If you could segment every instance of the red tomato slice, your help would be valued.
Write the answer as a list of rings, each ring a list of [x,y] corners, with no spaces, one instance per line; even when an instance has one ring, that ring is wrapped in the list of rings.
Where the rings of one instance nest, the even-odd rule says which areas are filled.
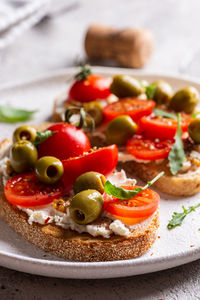
[[[85,155],[62,161],[64,168],[64,174],[63,179],[66,187],[71,188],[73,184],[77,177],[86,172],[91,171],[95,171],[101,173],[106,176],[107,175],[113,171],[117,164],[118,160],[118,150],[116,145],[112,145],[107,147],[98,149],[98,150],[88,153]]]
[[[79,80],[74,83],[71,87],[69,93],[69,101],[71,100],[75,100],[81,102],[88,102],[93,101],[97,99],[105,99],[111,94],[110,89],[111,80],[108,78],[101,76],[92,74],[87,77],[87,79],[83,80]]]
[[[150,116],[145,116],[141,118],[140,123],[141,131],[142,129],[146,136],[154,138],[165,139],[165,140],[169,139],[173,139],[176,133],[177,127],[177,121],[173,119],[164,118],[157,116],[152,115]],[[181,127],[183,132],[187,132],[188,126],[192,119],[187,115],[186,114],[182,114],[182,118]]]
[[[81,155],[85,152],[89,151],[91,147],[89,140],[85,133],[81,130],[70,124],[64,123],[58,123],[49,127],[48,130],[55,132],[53,136],[50,137],[45,141],[38,146],[38,151],[39,157],[46,156],[54,156],[60,159],[67,159],[76,156]]]
[[[127,141],[126,148],[129,153],[133,155],[136,159],[147,160],[153,160],[160,159],[168,157],[168,155],[174,142],[175,141],[165,140],[157,141],[157,139],[152,139],[144,137],[141,135],[135,135]]]
[[[33,171],[28,173],[22,173],[12,177],[6,183],[4,190],[6,198],[10,203],[24,207],[32,207],[44,205],[51,203],[55,199],[65,195],[66,193],[63,182],[59,182],[53,185],[46,185],[38,181]]]
[[[120,99],[119,101],[109,104],[105,107],[104,108],[103,112],[104,112],[105,119],[110,121],[111,120],[121,115],[129,115],[136,123],[142,117],[151,114],[153,109],[155,106],[155,102],[152,100],[143,100],[136,98],[123,98],[125,99]]]
[[[160,198],[158,194],[154,191],[150,189],[146,189],[146,190],[140,192],[139,194],[132,198],[127,200],[121,200],[114,197],[105,193],[103,194],[104,202],[103,210],[104,210],[117,217],[118,218],[129,218],[127,219],[134,218],[142,218],[138,220],[141,222],[146,218],[147,218],[155,212],[158,207]],[[122,187],[128,190],[132,190],[137,186],[124,186]]]

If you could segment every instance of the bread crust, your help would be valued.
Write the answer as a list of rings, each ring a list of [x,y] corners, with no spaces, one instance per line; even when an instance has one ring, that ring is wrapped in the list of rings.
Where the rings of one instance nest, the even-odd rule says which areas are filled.
[[[80,234],[69,229],[64,229],[53,224],[41,225],[37,223],[29,224],[27,214],[18,209],[17,207],[9,203],[5,198],[2,180],[2,174],[0,174],[0,217],[6,221],[14,230],[30,242],[46,251],[64,258],[75,261],[108,261],[129,259],[140,256],[146,252],[152,245],[155,241],[156,237],[156,232],[159,225],[159,212],[157,211],[150,222],[145,228],[133,232],[129,238],[125,237],[113,235],[109,239],[101,237],[94,237],[86,233]],[[5,147],[5,143],[8,143],[9,140],[4,140],[0,145],[0,151]]]

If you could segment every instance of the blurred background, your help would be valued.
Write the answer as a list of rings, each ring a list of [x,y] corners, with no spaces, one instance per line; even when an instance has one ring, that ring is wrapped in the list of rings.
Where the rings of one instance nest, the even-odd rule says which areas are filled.
[[[153,53],[149,61],[144,67],[144,71],[185,74],[196,76],[200,76],[200,41],[199,36],[200,20],[199,16],[200,4],[199,0],[122,0],[51,0],[0,0],[0,85],[6,84],[21,79],[35,76],[50,72],[50,71],[71,66],[78,60],[85,60],[86,56],[84,48],[84,41],[86,32],[89,26],[94,23],[98,23],[120,29],[128,27],[138,27],[147,28],[152,32],[155,41]],[[95,64],[102,65],[106,63],[98,60]]]

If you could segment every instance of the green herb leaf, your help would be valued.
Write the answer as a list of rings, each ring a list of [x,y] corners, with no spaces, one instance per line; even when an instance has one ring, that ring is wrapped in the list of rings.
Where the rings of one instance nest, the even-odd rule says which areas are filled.
[[[29,120],[36,111],[35,109],[34,111],[18,109],[13,107],[9,106],[0,105],[0,121],[3,122],[14,123]]]
[[[152,84],[146,87],[146,94],[148,99],[153,99],[155,94],[156,89],[156,85],[154,84]]]
[[[37,146],[48,139],[49,137],[54,135],[56,133],[49,130],[47,130],[43,132],[37,132],[36,138],[34,142],[34,145]]]
[[[182,206],[183,210],[183,212],[179,213],[175,212],[173,213],[172,218],[169,222],[167,226],[168,229],[171,229],[177,226],[181,226],[186,216],[200,206],[200,203],[194,206],[190,206],[187,210],[184,206]]]
[[[164,172],[162,172],[158,174],[154,179],[147,183],[144,187],[140,188],[137,187],[133,190],[127,190],[123,188],[115,186],[111,182],[107,180],[104,187],[104,191],[108,194],[109,194],[119,199],[129,199],[135,196],[142,191],[148,188],[160,178],[160,177],[164,175]]]
[[[77,80],[81,80],[79,81],[87,79],[88,76],[92,74],[92,72],[89,66],[87,65],[83,65],[82,68],[82,70],[78,73],[75,75],[75,79]]]
[[[160,116],[165,118],[169,118],[172,119],[177,120],[177,118],[176,114],[172,113],[169,113],[163,110],[155,108],[153,111],[156,116]]]
[[[177,174],[178,171],[182,168],[184,160],[186,159],[184,150],[183,143],[181,138],[182,134],[181,123],[181,117],[180,113],[178,114],[177,115],[177,121],[178,119],[177,125],[177,129],[175,137],[175,142],[169,154],[168,158],[169,160],[170,170],[173,175]]]

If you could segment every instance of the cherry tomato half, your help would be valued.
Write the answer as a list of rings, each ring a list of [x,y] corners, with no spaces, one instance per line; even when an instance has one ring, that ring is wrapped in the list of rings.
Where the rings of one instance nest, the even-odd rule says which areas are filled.
[[[168,157],[168,155],[174,142],[175,141],[169,140],[162,140],[147,138],[141,135],[135,135],[127,141],[126,148],[129,153],[133,155],[136,159],[147,160],[153,160],[160,159]]]
[[[154,138],[165,139],[165,140],[169,139],[173,139],[176,133],[177,127],[177,121],[173,119],[165,118],[164,118],[157,116],[152,115],[150,116],[145,116],[140,119],[140,125],[141,129],[145,134],[146,136]],[[192,119],[188,115],[184,114],[182,114],[182,118],[181,127],[183,132],[187,132],[188,126]]]
[[[70,124],[64,123],[58,123],[51,126],[47,129],[55,133],[45,141],[38,146],[38,151],[39,157],[46,156],[53,156],[59,159],[66,159],[77,156],[81,155],[85,152],[89,151],[91,147],[89,140],[85,133],[81,130]]]
[[[142,191],[134,197],[130,199],[126,200],[122,200],[114,197],[105,193],[103,194],[104,204],[103,209],[113,215],[117,218],[122,220],[126,224],[133,224],[138,223],[143,221],[155,212],[158,207],[160,199],[159,195],[154,191],[150,189],[145,189],[147,190]],[[132,190],[137,186],[124,186],[122,187],[128,190]]]
[[[71,188],[73,184],[77,177],[86,172],[91,171],[95,171],[101,173],[106,176],[114,170],[117,164],[118,158],[118,150],[116,145],[112,145],[107,147],[101,148],[95,151],[93,151],[85,155],[62,161],[64,169],[64,173],[63,178],[65,185],[69,189]]]
[[[32,207],[44,205],[51,203],[55,199],[65,195],[66,190],[62,181],[59,182],[53,185],[46,185],[38,181],[33,171],[28,173],[22,173],[12,177],[7,181],[4,190],[6,198],[10,203],[24,207]]]
[[[69,101],[71,100],[75,100],[81,102],[88,102],[93,101],[97,99],[105,99],[111,94],[110,89],[111,80],[108,78],[102,76],[90,74],[86,79],[82,80],[75,81],[75,82],[71,87],[69,91]]]
[[[121,115],[129,115],[136,123],[142,117],[151,114],[153,109],[155,106],[155,102],[152,100],[143,100],[136,98],[123,98],[125,99],[120,99],[119,101],[111,103],[104,107],[103,112],[106,120],[110,121],[111,120]]]

